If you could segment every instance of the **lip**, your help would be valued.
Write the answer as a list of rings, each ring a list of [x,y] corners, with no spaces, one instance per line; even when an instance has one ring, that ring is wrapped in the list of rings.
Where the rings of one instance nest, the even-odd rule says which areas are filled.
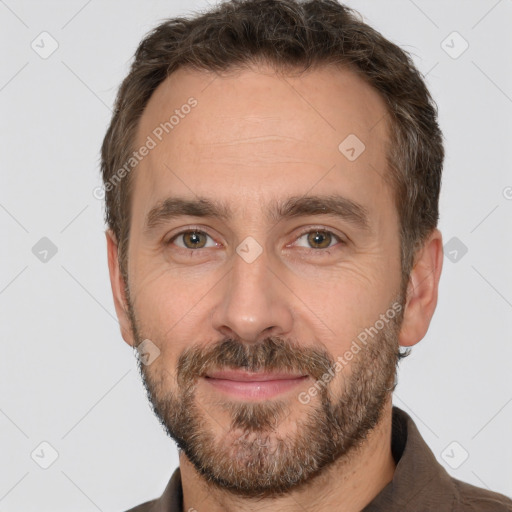
[[[211,372],[204,377],[205,382],[217,390],[239,398],[250,399],[268,399],[292,389],[296,387],[307,379],[308,375],[284,373],[250,372],[233,370]]]
[[[209,372],[206,377],[210,378],[243,382],[261,382],[273,380],[288,380],[302,377],[305,375],[299,374],[293,374],[281,372],[282,373],[262,372],[251,372],[236,370],[226,370],[224,371]]]

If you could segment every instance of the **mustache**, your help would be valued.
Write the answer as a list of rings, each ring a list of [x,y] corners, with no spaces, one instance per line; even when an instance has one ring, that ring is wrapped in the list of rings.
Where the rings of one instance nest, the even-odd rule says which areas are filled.
[[[247,344],[231,338],[206,346],[188,347],[179,357],[177,367],[177,380],[179,385],[186,387],[196,382],[198,378],[203,377],[210,371],[223,369],[244,370],[252,372],[267,371],[298,372],[312,376],[315,380],[319,379],[336,364],[333,358],[325,349],[309,347],[302,347],[279,337],[269,337],[258,344]]]

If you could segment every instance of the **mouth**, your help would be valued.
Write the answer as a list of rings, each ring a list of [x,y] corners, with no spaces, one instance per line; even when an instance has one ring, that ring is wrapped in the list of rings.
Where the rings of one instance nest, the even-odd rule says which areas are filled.
[[[226,370],[210,372],[204,377],[205,382],[217,391],[236,397],[246,399],[268,399],[291,390],[299,385],[308,379],[308,375],[284,373],[260,372],[251,372],[236,370]]]

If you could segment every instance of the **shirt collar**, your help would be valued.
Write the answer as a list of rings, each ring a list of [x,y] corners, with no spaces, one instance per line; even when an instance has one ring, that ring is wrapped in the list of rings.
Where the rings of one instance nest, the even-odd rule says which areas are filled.
[[[410,510],[412,502],[417,507],[426,500],[431,500],[434,488],[436,498],[446,505],[447,501],[453,500],[457,492],[454,488],[453,481],[445,469],[441,466],[424,440],[412,418],[404,411],[394,405],[392,413],[392,453],[397,465],[392,479],[370,503],[361,512],[375,512],[387,510]]]

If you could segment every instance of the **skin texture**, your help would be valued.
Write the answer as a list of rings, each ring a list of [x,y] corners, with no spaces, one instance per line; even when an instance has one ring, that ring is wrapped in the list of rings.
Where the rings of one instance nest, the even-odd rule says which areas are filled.
[[[378,94],[351,71],[322,67],[299,76],[281,76],[264,67],[218,75],[183,69],[172,74],[153,94],[141,118],[135,147],[140,147],[157,126],[194,96],[198,103],[139,164],[134,172],[127,284],[118,267],[116,238],[107,230],[109,266],[115,305],[124,341],[133,346],[148,338],[161,351],[152,364],[139,366],[153,406],[169,433],[179,438],[185,510],[229,511],[234,510],[361,510],[391,480],[395,466],[391,453],[391,396],[398,346],[412,346],[424,337],[434,311],[442,263],[442,235],[435,229],[417,255],[405,297],[401,297],[399,222],[392,191],[382,178],[386,171],[386,106]],[[309,375],[301,384],[269,400],[235,398],[212,387],[204,377],[204,370],[242,366],[254,370],[287,369]],[[283,219],[267,219],[266,210],[272,202],[311,195],[341,195],[361,205],[368,214],[368,229],[362,229],[349,220],[322,214]],[[145,231],[145,219],[154,206],[172,195],[194,200],[199,196],[226,202],[234,213],[231,219],[178,217]],[[337,358],[344,355],[363,330],[370,327],[398,301],[403,312],[337,371],[324,389],[304,405],[298,400]],[[365,150],[352,162],[337,147],[351,133],[365,143]],[[258,243],[262,253],[249,264],[236,250],[249,235]],[[295,455],[283,467],[302,454],[303,478],[277,471],[287,454]],[[266,471],[275,467],[270,479],[251,478],[250,463]],[[194,240],[201,248],[194,248],[190,234],[172,238],[186,228],[204,233]],[[318,420],[331,420],[323,438],[318,432]],[[333,459],[322,457],[322,438],[333,443],[324,447]],[[315,230],[324,230],[317,243],[330,247],[315,248]],[[307,455],[319,456],[315,464]]]

